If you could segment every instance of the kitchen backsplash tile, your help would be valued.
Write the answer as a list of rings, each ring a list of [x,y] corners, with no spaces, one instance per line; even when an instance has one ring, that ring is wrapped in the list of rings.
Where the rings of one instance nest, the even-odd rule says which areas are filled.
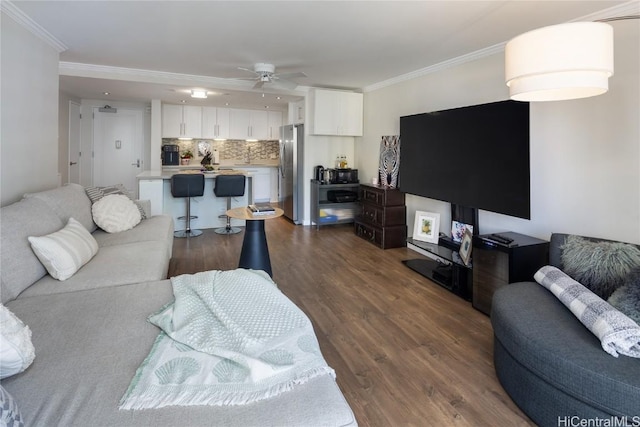
[[[264,141],[250,142],[243,140],[229,140],[221,141],[201,139],[196,139],[188,141],[166,138],[165,137],[162,141],[162,145],[178,145],[180,148],[180,154],[189,149],[194,155],[193,163],[199,163],[204,154],[199,148],[208,146],[212,150],[217,149],[220,157],[220,161],[231,160],[239,160],[246,161],[248,155],[251,162],[256,162],[262,160],[270,160],[277,159],[279,155],[279,141]]]

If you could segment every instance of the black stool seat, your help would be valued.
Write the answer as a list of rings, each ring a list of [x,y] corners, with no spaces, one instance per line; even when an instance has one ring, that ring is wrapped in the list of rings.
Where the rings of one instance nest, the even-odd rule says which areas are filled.
[[[216,197],[227,197],[227,210],[231,209],[231,198],[244,196],[246,180],[246,175],[228,175],[218,175],[215,180],[214,193]],[[236,227],[231,227],[230,221],[230,217],[224,215],[227,220],[226,225],[227,226],[215,229],[215,232],[219,234],[233,234],[238,233],[242,230]]]
[[[202,230],[192,230],[190,221],[197,218],[197,216],[191,216],[190,211],[190,207],[191,197],[198,197],[204,195],[204,175],[200,173],[198,174],[174,174],[171,178],[171,192],[173,197],[178,198],[186,198],[186,216],[177,218],[186,220],[185,231],[176,231],[174,234],[175,237],[194,237],[202,234]]]

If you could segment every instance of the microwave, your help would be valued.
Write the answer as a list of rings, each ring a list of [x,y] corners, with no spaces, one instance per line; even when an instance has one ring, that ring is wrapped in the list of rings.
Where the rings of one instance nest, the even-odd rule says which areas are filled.
[[[357,183],[359,182],[358,177],[358,169],[337,169],[333,169],[333,173],[331,175],[331,183],[336,184],[340,184]]]

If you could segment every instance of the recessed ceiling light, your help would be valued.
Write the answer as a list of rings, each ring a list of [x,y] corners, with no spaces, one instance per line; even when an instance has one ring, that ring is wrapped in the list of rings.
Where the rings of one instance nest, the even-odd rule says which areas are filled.
[[[191,97],[193,98],[206,99],[207,97],[207,91],[205,90],[197,89],[193,89],[195,90],[191,90]]]
[[[279,96],[276,97],[278,101],[279,100],[282,98]]]
[[[104,95],[110,95],[110,92],[103,92]]]
[[[186,103],[186,100],[182,100],[179,102],[183,103]]]

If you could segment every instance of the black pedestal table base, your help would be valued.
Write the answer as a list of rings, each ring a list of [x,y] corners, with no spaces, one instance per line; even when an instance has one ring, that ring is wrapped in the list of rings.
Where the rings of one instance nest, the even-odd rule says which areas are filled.
[[[272,272],[269,253],[266,238],[264,220],[248,220],[246,223],[245,233],[239,263],[239,268],[262,270],[266,271],[272,278]]]

